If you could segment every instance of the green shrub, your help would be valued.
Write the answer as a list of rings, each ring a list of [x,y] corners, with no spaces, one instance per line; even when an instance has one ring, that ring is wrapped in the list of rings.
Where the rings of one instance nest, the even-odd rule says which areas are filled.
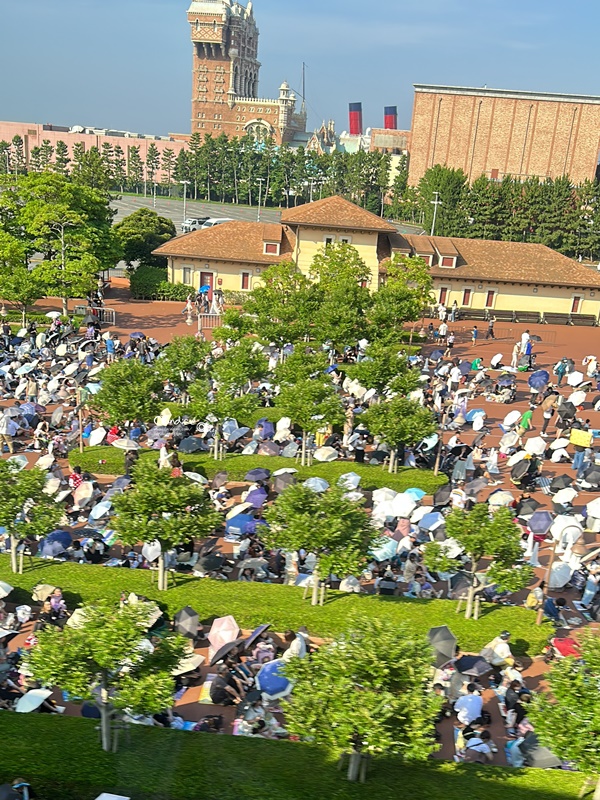
[[[130,278],[130,292],[135,299],[156,300],[185,301],[190,293],[195,293],[194,288],[183,284],[171,284],[167,279],[167,271],[161,268],[141,266],[134,271]]]
[[[293,459],[258,455],[227,455],[224,461],[215,461],[209,453],[179,454],[186,471],[196,471],[211,478],[219,471],[226,470],[231,481],[242,481],[247,472],[258,467],[265,467],[273,471],[286,467],[292,467],[298,469],[298,477],[302,479],[314,476],[323,478],[331,484],[335,483],[342,474],[353,471],[362,476],[362,488],[369,489],[388,487],[400,492],[412,487],[420,488],[428,494],[432,493],[448,481],[445,475],[434,476],[432,471],[402,468],[396,473],[390,474],[379,466],[343,461],[326,463],[314,462],[312,466],[301,467]],[[110,446],[100,446],[85,449],[82,454],[77,449],[70,452],[71,465],[78,465],[88,472],[99,474],[122,475],[124,470],[124,455],[122,451]],[[145,450],[140,453],[142,459],[158,460],[158,452],[154,450]]]
[[[241,306],[245,303],[248,298],[248,292],[239,290],[224,290],[223,293],[224,299],[227,306]]]

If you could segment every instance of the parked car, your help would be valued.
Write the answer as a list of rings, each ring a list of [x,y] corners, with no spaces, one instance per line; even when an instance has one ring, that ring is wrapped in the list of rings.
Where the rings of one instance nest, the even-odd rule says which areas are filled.
[[[200,230],[204,224],[211,218],[207,217],[203,217],[201,218],[190,218],[186,219],[182,225],[182,232],[187,233],[197,230]]]
[[[211,218],[206,220],[202,226],[202,230],[210,228],[215,226],[221,224],[229,222],[233,222],[234,220],[230,218]]]

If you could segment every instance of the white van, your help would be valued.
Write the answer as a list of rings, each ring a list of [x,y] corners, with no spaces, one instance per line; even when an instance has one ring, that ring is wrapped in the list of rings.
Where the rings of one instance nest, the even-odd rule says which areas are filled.
[[[210,218],[202,225],[201,230],[207,229],[221,224],[229,222],[233,222],[235,220],[228,218]]]

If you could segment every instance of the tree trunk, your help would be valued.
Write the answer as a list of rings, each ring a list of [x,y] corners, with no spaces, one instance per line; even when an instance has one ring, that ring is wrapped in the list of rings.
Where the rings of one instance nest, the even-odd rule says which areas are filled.
[[[301,466],[306,466],[306,454],[307,434],[303,430],[302,436],[301,455]]]
[[[68,316],[68,298],[63,297],[62,300],[62,312],[63,316]]]
[[[312,594],[311,605],[316,607],[319,603],[319,593],[320,581],[317,569],[316,567],[312,575],[313,583],[312,590]]]
[[[475,582],[475,578],[476,566],[473,561],[472,557],[469,556],[472,565],[471,578],[471,584],[469,587],[467,594],[467,600],[465,614],[465,619],[469,619],[472,617],[473,613],[474,600],[477,589]]]
[[[101,691],[100,713],[101,717],[101,733],[102,749],[106,752],[111,752],[111,730],[110,707],[108,701],[108,692],[104,687]]]
[[[348,781],[353,782],[357,782],[359,777],[360,768],[361,760],[361,754],[353,749],[349,756],[349,762],[348,766],[347,777]]]
[[[11,569],[14,574],[18,573],[18,553],[17,555],[18,540],[12,533],[10,537],[11,542],[10,557],[11,565]]]
[[[390,452],[389,461],[389,466],[388,471],[391,475],[394,471],[397,457],[397,450],[393,448]]]
[[[158,591],[166,591],[166,577],[165,560],[164,553],[161,552],[158,561]]]
[[[219,449],[220,441],[218,429],[215,431],[214,448],[214,452],[213,454],[214,460],[219,460]]]

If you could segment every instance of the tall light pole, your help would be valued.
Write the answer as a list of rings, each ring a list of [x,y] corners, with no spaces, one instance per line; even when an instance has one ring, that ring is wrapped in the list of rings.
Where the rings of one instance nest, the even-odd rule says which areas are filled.
[[[183,195],[183,222],[185,222],[187,217],[186,216],[187,193],[187,188],[189,184],[190,186],[190,181],[186,180],[183,180],[179,182],[184,186]]]
[[[434,207],[434,213],[431,232],[431,236],[435,236],[435,228],[437,217],[438,206],[442,205],[442,201],[439,200],[439,192],[434,192],[435,200],[430,202]]]
[[[264,178],[258,178],[257,181],[259,184],[259,201],[258,206],[257,221],[260,222],[261,220],[261,215],[262,193],[262,187],[265,180]]]

